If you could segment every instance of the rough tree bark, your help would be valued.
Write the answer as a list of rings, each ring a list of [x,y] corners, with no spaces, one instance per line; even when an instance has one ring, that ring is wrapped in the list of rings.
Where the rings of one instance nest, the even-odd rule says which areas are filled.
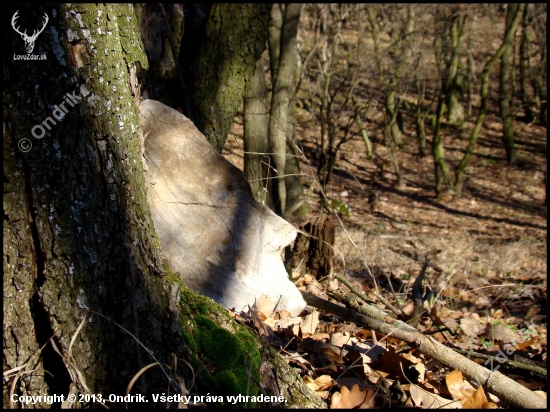
[[[25,365],[19,378],[4,386],[4,401],[14,383],[15,394],[66,394],[84,390],[83,381],[92,393],[123,393],[132,376],[152,359],[117,323],[132,333],[163,362],[170,362],[170,350],[182,356],[183,347],[175,313],[170,310],[169,295],[164,292],[166,283],[159,275],[163,272],[158,243],[154,233],[144,188],[136,104],[129,85],[137,63],[147,68],[147,61],[141,44],[132,7],[128,5],[97,6],[81,4],[26,8],[25,15],[37,21],[46,13],[49,17],[48,29],[37,39],[36,52],[47,55],[47,61],[7,60],[3,79],[7,87],[4,102],[4,298],[4,371]],[[22,40],[7,31],[3,40],[17,51]],[[161,385],[159,370],[148,376],[148,389]]]
[[[333,268],[335,233],[334,223],[330,214],[324,214],[302,225],[300,229],[307,234],[299,233],[292,249],[291,268],[301,273],[309,273],[318,279],[331,275]]]
[[[105,5],[62,5],[9,6],[6,21],[17,11],[29,21],[40,21],[45,12],[49,17],[48,27],[37,40],[34,53],[46,55],[46,60],[34,61],[6,58],[4,62],[4,230],[4,307],[3,396],[5,405],[27,407],[17,401],[11,404],[11,395],[73,394],[84,393],[124,395],[131,380],[141,368],[154,362],[172,365],[173,355],[188,360],[199,373],[199,356],[207,362],[212,357],[208,349],[192,337],[200,322],[192,317],[201,314],[210,330],[225,336],[218,324],[233,328],[240,340],[256,354],[265,350],[268,375],[278,374],[282,394],[291,404],[304,407],[320,407],[321,401],[305,388],[296,373],[259,342],[250,346],[249,334],[229,319],[222,308],[185,287],[162,263],[159,239],[155,234],[145,191],[138,111],[139,87],[135,76],[136,64],[147,67],[147,60],[140,40],[133,7],[127,4]],[[167,370],[157,366],[144,373],[131,390],[148,396],[165,391],[169,384]],[[224,381],[205,366],[195,382],[194,392],[207,391]],[[11,31],[5,31],[4,44],[16,54],[22,52],[22,40]],[[191,377],[190,369],[180,366],[176,372],[188,385]],[[71,406],[41,402],[32,407]]]
[[[232,122],[254,73],[257,62],[265,48],[271,4],[265,3],[251,4],[215,4],[203,11],[198,5],[190,6],[188,10],[190,15],[193,6],[194,15],[187,17],[180,55],[181,65],[190,96],[190,100],[196,126],[207,138],[209,142],[221,152]]]

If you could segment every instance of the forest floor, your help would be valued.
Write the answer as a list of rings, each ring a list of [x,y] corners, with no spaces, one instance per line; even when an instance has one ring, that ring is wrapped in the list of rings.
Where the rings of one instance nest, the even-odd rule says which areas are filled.
[[[440,319],[453,335],[434,334],[433,338],[457,348],[494,355],[513,344],[514,354],[527,359],[546,369],[547,351],[547,226],[545,176],[547,172],[547,129],[537,124],[526,124],[518,115],[514,123],[515,141],[520,162],[515,167],[507,164],[502,141],[502,122],[498,113],[498,102],[492,100],[479,140],[465,173],[464,186],[460,196],[445,195],[439,199],[435,196],[434,164],[431,149],[432,128],[426,121],[427,157],[419,157],[413,113],[405,112],[404,147],[396,153],[404,177],[404,186],[399,188],[384,139],[385,121],[383,112],[374,107],[367,115],[366,129],[373,145],[376,161],[367,158],[364,144],[359,135],[343,146],[325,196],[349,207],[349,215],[333,212],[336,234],[336,256],[335,273],[342,273],[371,299],[374,276],[384,296],[408,314],[412,311],[411,287],[423,268],[418,258],[425,258],[444,271],[446,284],[425,313],[418,327],[421,332],[433,329],[435,319]],[[296,107],[296,134],[304,149],[300,166],[306,194],[312,211],[302,218],[288,218],[296,227],[319,215],[316,153],[320,126],[308,111]],[[384,372],[374,357],[365,362],[376,368],[377,375],[365,371],[361,380],[341,366],[317,369],[311,356],[299,366],[306,371],[312,388],[334,405],[335,381],[340,388],[357,383],[361,390],[378,381],[378,377],[395,378],[390,372]],[[298,342],[307,336],[341,347],[343,336],[361,342],[371,341],[360,328],[336,327],[321,313],[317,329],[305,334],[295,329]],[[452,171],[464,155],[476,119],[473,115],[463,130],[444,123],[442,133],[446,160]],[[236,117],[222,155],[243,171],[243,118],[240,112]],[[441,381],[441,376],[450,376],[448,369],[444,372],[426,361],[426,379],[423,388],[444,399],[458,399]],[[327,280],[321,284],[308,275],[296,282],[302,290],[321,292],[330,286],[349,291],[342,283]],[[533,390],[546,390],[545,380],[510,373],[510,377]],[[429,268],[425,282],[435,290],[442,274]],[[299,348],[289,344],[286,351],[302,353]],[[492,77],[492,91],[498,90],[497,77]],[[410,406],[419,406],[418,395]],[[413,390],[407,386],[406,391],[414,399]],[[425,402],[422,407],[441,405]],[[496,398],[490,398],[498,406],[503,406]],[[370,406],[384,406],[377,401]]]
[[[454,347],[496,355],[505,345],[527,343],[519,353],[546,368],[547,336],[547,225],[544,178],[546,171],[547,136],[545,127],[515,121],[517,150],[521,161],[519,166],[507,165],[501,138],[501,123],[495,112],[487,117],[484,130],[466,172],[465,184],[461,196],[436,199],[432,156],[419,157],[415,137],[405,136],[406,145],[397,155],[404,173],[405,187],[397,188],[397,178],[390,168],[381,172],[379,167],[366,156],[364,144],[359,137],[345,145],[326,194],[329,199],[338,199],[349,206],[349,217],[339,214],[335,219],[337,272],[343,272],[351,282],[357,282],[368,296],[372,286],[368,270],[376,279],[386,297],[401,306],[406,314],[412,311],[411,288],[423,265],[409,256],[426,257],[445,271],[450,278],[441,295],[437,297],[430,316],[423,317],[418,329],[425,331],[433,327],[433,316],[439,317],[456,335],[452,339]],[[296,133],[304,147],[301,169],[311,211],[306,217],[288,219],[296,226],[319,215],[319,199],[311,190],[316,175],[315,148],[316,142],[314,122],[297,122]],[[222,154],[238,167],[243,170],[242,115],[238,115]],[[447,160],[451,168],[459,162],[469,141],[453,128],[446,128],[444,138]],[[389,159],[381,132],[383,124],[369,124],[369,131],[375,152],[383,159]],[[533,390],[546,389],[546,382],[519,377],[520,381]],[[328,283],[316,286],[316,280],[307,277],[301,283],[304,290],[316,290],[328,287]],[[427,280],[430,285],[436,285],[439,273],[429,270]],[[368,193],[376,191],[376,205],[369,204]],[[312,379],[326,379],[326,374],[314,373]],[[311,384],[323,394],[327,386]]]

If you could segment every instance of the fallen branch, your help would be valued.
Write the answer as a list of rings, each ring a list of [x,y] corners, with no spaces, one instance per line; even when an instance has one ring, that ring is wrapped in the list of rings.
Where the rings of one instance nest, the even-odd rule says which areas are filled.
[[[494,394],[500,399],[514,406],[524,408],[546,408],[546,400],[509,378],[497,371],[491,371],[457,353],[451,349],[441,344],[432,338],[424,335],[414,328],[387,315],[383,316],[380,309],[371,309],[377,318],[363,315],[351,309],[346,308],[317,297],[308,292],[301,292],[308,305],[318,308],[336,315],[348,321],[368,327],[384,335],[390,335],[404,341],[425,355],[445,365],[461,371],[466,377],[479,383],[490,393]],[[333,292],[332,295],[339,296],[353,307],[353,303],[359,308],[359,304],[350,298],[346,300],[342,293]],[[363,309],[371,305],[361,305]],[[377,320],[381,318],[385,320]]]
[[[526,376],[530,378],[547,380],[547,371],[539,366],[528,364],[520,361],[508,359],[504,360],[499,360],[501,368],[505,369],[511,372],[514,372],[523,376]],[[467,350],[455,349],[455,351],[469,358],[473,358],[487,360],[495,357],[493,356],[479,353]]]
[[[351,284],[345,277],[340,274],[336,274],[335,277],[337,279],[350,289],[354,293],[366,303],[370,304],[372,302],[356,287]],[[396,308],[386,299],[381,295],[375,291],[373,291],[376,297],[390,310],[397,316],[401,316],[402,312],[401,312]]]

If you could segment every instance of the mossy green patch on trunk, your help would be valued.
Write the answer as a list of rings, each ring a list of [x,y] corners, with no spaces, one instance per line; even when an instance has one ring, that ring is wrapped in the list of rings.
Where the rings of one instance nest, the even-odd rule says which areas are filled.
[[[246,329],[246,327],[238,324],[227,314],[226,310],[209,298],[203,296],[189,289],[178,276],[174,274],[169,268],[165,267],[167,274],[166,278],[168,282],[180,284],[180,325],[184,339],[190,350],[190,362],[193,367],[201,370],[196,381],[201,393],[209,393],[215,396],[223,396],[225,401],[230,396],[258,396],[258,388],[253,379],[259,380],[259,369],[261,362],[261,357],[256,340]],[[241,403],[231,404],[226,402],[223,406],[239,407],[250,407],[254,405]]]

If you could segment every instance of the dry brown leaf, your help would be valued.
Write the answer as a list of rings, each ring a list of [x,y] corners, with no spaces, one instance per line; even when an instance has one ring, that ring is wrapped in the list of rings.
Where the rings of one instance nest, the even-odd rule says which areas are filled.
[[[389,346],[387,352],[382,355],[378,369],[382,371],[385,371],[396,377],[405,378],[402,371],[407,371],[413,364],[411,361],[403,357],[402,354],[397,354],[395,348]]]
[[[272,329],[277,325],[278,321],[272,317],[268,317],[267,319],[263,320],[263,323],[268,326],[272,328]]]
[[[346,344],[352,345],[353,343],[358,342],[358,339],[353,337],[348,333],[344,333],[339,332],[335,333],[334,333],[330,339],[330,343],[334,345],[339,347],[343,347]]]
[[[472,385],[463,379],[462,372],[455,370],[447,375],[446,379],[447,387],[452,396],[460,401],[464,408],[474,408],[478,409],[483,408],[488,408],[491,406],[487,398],[482,385],[475,390]]]
[[[274,308],[274,303],[272,299],[264,294],[261,294],[259,298],[256,298],[255,303],[254,305],[257,311],[262,312],[265,316],[266,318],[270,316],[273,312],[272,311],[273,306]],[[261,319],[264,320],[266,319]]]
[[[476,336],[482,333],[484,329],[484,325],[480,325],[479,320],[474,319],[470,318],[464,318],[460,320],[460,325],[465,335],[472,336]]]
[[[291,313],[285,310],[279,310],[281,311],[277,311],[276,318],[277,319],[284,319],[290,317],[291,317]]]
[[[322,375],[313,380],[309,377],[304,377],[304,381],[309,388],[316,392],[320,391],[324,391],[329,389],[333,386],[333,382],[334,382],[333,378],[328,375]]]
[[[500,341],[505,344],[518,340],[518,334],[514,331],[503,324],[493,325],[488,326],[484,336],[488,339]]]
[[[413,366],[417,371],[418,373],[418,380],[419,382],[423,382],[425,379],[426,368],[424,364],[422,363],[418,363]]]
[[[470,409],[474,408],[476,409],[487,408],[488,401],[482,386],[479,386],[471,396],[462,398],[461,402],[464,408],[470,408]]]
[[[421,363],[422,361],[422,360],[416,357],[410,353],[406,352],[404,353],[402,353],[403,358],[404,358],[410,361],[415,364]]]
[[[310,338],[319,341],[324,341],[325,339],[328,340],[330,339],[330,335],[326,333],[316,333],[318,334],[311,335]]]
[[[449,408],[456,409],[461,409],[462,407],[459,401],[454,401],[446,399],[436,394],[431,393],[414,384],[410,384],[410,391],[411,397],[416,406],[423,406],[423,408],[433,408],[431,409],[440,408],[445,409]]]
[[[462,373],[458,370],[454,370],[446,376],[445,380],[449,391],[453,397],[460,400],[469,394],[473,393],[475,390],[472,385],[463,379]]]
[[[344,361],[340,355],[339,348],[329,344],[309,338],[306,338],[299,343],[298,347],[298,351],[303,352],[307,352],[311,354],[324,355],[331,362],[336,362],[340,363]]]
[[[309,336],[315,334],[316,329],[319,323],[319,311],[314,310],[304,318],[300,324],[300,328],[302,332],[303,337]]]
[[[264,321],[268,318],[267,317],[262,311],[256,310],[254,313],[255,317],[256,317],[261,321],[263,322]]]
[[[359,406],[361,409],[374,408],[374,398],[375,392],[368,389],[360,390],[359,385],[354,385],[350,391],[346,386],[341,387],[341,392],[334,393],[331,399],[331,409],[350,409]]]
[[[355,371],[361,377],[365,379],[373,371],[367,363],[372,361],[364,354],[354,350],[351,350],[346,356],[346,361],[347,365]]]
[[[538,338],[536,337],[533,338],[527,341],[520,343],[515,343],[515,345],[514,345],[517,350],[524,350],[533,345],[536,345],[538,342]]]

